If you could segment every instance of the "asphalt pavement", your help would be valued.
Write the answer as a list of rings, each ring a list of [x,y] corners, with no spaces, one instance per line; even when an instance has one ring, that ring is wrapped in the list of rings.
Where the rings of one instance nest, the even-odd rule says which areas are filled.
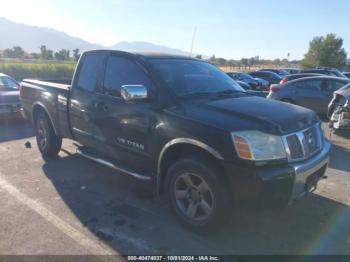
[[[224,230],[207,235],[193,233],[178,223],[166,202],[154,199],[150,185],[146,182],[142,182],[85,159],[76,154],[73,141],[65,140],[58,159],[43,160],[35,144],[34,131],[31,124],[23,121],[9,122],[1,121],[0,129],[0,254],[43,254],[58,255],[115,254],[209,254],[213,255],[234,254],[350,254],[350,135],[345,133],[331,135],[333,145],[331,161],[327,173],[328,178],[320,182],[317,191],[309,196],[284,209],[260,212],[244,211],[237,212]]]

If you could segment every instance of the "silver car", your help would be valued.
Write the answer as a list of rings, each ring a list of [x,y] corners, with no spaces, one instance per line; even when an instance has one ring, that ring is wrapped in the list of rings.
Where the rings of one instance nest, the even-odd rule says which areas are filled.
[[[19,84],[12,78],[4,74],[0,74],[0,119],[7,118],[14,118],[21,117],[21,105],[19,95]]]
[[[333,92],[339,89],[350,82],[350,79],[326,76],[318,76],[314,77],[308,77],[291,81],[281,85],[271,85],[269,95],[266,97],[269,99],[273,99],[291,103],[305,107],[313,110],[319,114],[326,115],[328,110],[328,105],[331,100],[333,96]]]

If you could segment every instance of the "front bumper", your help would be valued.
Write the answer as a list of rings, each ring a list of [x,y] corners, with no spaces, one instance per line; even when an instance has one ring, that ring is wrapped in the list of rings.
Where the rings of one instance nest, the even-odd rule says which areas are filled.
[[[322,148],[321,152],[314,157],[302,163],[294,164],[293,167],[295,175],[293,189],[290,200],[292,201],[297,198],[304,195],[310,191],[316,186],[318,181],[323,177],[328,165],[329,159],[330,158],[331,144],[325,139],[323,150]]]
[[[232,190],[232,196],[236,207],[252,207],[261,209],[270,208],[276,208],[285,206],[315,189],[319,180],[323,178],[327,168],[329,160],[331,148],[331,144],[326,139],[323,148],[319,153],[311,158],[301,162],[279,166],[265,167],[241,167],[228,162],[224,164],[226,174],[230,181]]]

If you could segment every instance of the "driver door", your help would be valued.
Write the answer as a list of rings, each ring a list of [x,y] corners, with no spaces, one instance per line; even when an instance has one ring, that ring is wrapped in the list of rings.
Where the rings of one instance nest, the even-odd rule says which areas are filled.
[[[102,139],[103,143],[103,150],[111,156],[119,161],[122,165],[135,167],[140,170],[151,166],[152,140],[152,128],[155,122],[155,113],[153,102],[149,99],[143,100],[125,101],[121,96],[120,90],[123,85],[142,85],[147,87],[149,92],[151,88],[151,82],[148,76],[142,67],[130,57],[125,55],[111,54],[107,59],[104,79],[103,84],[104,93],[97,96],[94,102],[102,106],[95,110],[93,122],[96,135]]]

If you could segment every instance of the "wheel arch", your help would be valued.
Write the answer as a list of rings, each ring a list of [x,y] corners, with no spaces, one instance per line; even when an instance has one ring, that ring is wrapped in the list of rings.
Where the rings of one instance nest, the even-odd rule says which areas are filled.
[[[178,138],[170,141],[164,145],[159,155],[157,168],[156,183],[156,189],[157,195],[161,195],[164,191],[164,184],[167,170],[171,165],[173,163],[182,156],[191,155],[197,155],[205,158],[217,165],[219,165],[219,161],[224,159],[222,155],[213,148],[202,142],[197,140],[185,138]]]
[[[53,122],[49,113],[49,112],[45,106],[45,105],[40,102],[37,102],[33,104],[32,109],[32,122],[35,124],[37,117],[40,112],[42,112],[46,114],[51,124],[56,135],[58,134],[56,127]]]

